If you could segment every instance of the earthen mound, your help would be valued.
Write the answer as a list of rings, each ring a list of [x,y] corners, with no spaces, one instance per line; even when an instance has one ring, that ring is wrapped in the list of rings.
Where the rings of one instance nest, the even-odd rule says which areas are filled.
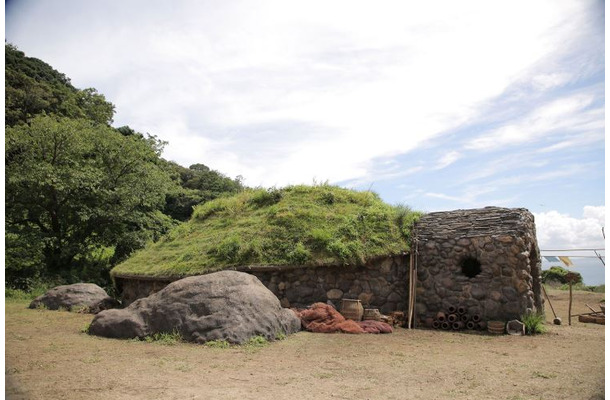
[[[239,345],[254,336],[263,336],[271,341],[281,334],[290,334],[300,330],[300,320],[292,310],[282,308],[276,296],[270,291],[255,277],[249,274],[233,271],[224,271],[206,275],[185,278],[171,283],[160,291],[148,297],[137,300],[128,307],[121,310],[110,310],[97,314],[90,326],[89,333],[100,336],[116,338],[140,338],[157,333],[169,333],[177,331],[184,340],[201,343],[213,340],[224,340]]]
[[[91,283],[79,283],[75,284],[58,286],[39,296],[30,303],[29,308],[33,308],[44,307],[48,309],[55,310],[62,308],[69,310],[77,310],[86,312],[95,313],[115,307],[118,305],[117,301],[109,296],[101,287]]]

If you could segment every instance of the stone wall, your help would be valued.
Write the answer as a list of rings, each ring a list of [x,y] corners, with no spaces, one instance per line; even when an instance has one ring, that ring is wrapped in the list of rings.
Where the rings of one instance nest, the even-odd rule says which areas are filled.
[[[330,300],[339,309],[342,299],[360,299],[365,307],[378,308],[383,313],[394,311],[405,311],[408,285],[408,256],[394,256],[372,260],[364,266],[280,267],[270,266],[248,267],[237,269],[257,276],[278,298],[284,307],[306,307],[315,302],[326,302]],[[115,281],[125,304],[129,304],[139,298],[147,296],[165,287],[171,280],[148,279],[117,277]]]
[[[365,308],[378,308],[383,313],[388,313],[392,311],[404,311],[406,307],[408,280],[408,256],[396,256],[376,260],[365,266],[357,267],[342,266],[297,268],[271,270],[243,271],[253,273],[277,296],[285,307],[304,307],[316,302],[325,302],[329,300],[339,309],[342,299],[360,299]]]
[[[431,213],[422,217],[416,225],[415,233],[417,253],[417,265],[416,318],[420,323],[435,316],[438,311],[444,311],[450,306],[465,306],[470,314],[479,314],[486,320],[502,320],[517,319],[527,311],[544,310],[540,284],[541,265],[533,215],[525,209],[488,208]]]
[[[148,297],[150,295],[159,291],[173,281],[172,279],[144,278],[139,277],[135,278],[118,277],[114,279],[117,290],[121,295],[121,299],[124,306],[128,305],[140,298]]]

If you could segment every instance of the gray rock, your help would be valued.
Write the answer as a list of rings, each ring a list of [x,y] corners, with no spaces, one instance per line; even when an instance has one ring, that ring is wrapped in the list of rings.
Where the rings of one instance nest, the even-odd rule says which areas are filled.
[[[112,298],[99,286],[91,283],[78,283],[76,284],[58,286],[39,296],[30,303],[29,308],[33,309],[43,306],[48,309],[55,310],[62,308],[69,310],[77,310],[92,313],[96,313],[118,306],[118,302]]]
[[[186,341],[201,343],[213,340],[226,340],[231,343],[242,343],[254,336],[260,335],[272,341],[280,333],[289,334],[299,331],[301,325],[300,320],[293,311],[281,307],[280,302],[255,276],[245,273],[233,271],[224,271],[205,275],[186,278],[171,283],[162,290],[148,297],[137,300],[125,309],[105,311],[96,315],[89,328],[89,334],[115,338],[140,338],[157,333],[178,331]]]
[[[476,299],[478,300],[482,300],[486,297],[488,292],[487,292],[486,288],[483,287],[479,285],[473,285],[471,289],[471,296]]]

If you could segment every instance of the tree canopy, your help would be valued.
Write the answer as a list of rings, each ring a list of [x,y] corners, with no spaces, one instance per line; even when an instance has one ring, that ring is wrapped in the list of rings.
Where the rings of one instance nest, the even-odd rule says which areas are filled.
[[[102,248],[108,248],[115,258],[121,258],[166,230],[171,224],[171,219],[160,212],[165,202],[165,196],[173,182],[158,162],[160,148],[155,140],[123,136],[110,127],[98,126],[87,120],[56,119],[48,116],[33,117],[29,125],[20,125],[6,129],[5,146],[6,184],[6,231],[15,238],[25,233],[29,247],[38,245],[35,251],[49,274],[60,274],[72,268]],[[9,240],[7,246],[13,252],[24,245],[23,241]],[[7,268],[22,268],[12,256]]]
[[[165,143],[150,135],[141,133],[128,126],[111,127],[115,106],[94,88],[78,89],[71,84],[70,79],[41,60],[29,57],[10,44],[5,44],[5,144],[6,282],[8,286],[27,288],[31,279],[43,278],[69,283],[86,280],[108,286],[110,268],[150,241],[155,241],[172,226],[189,219],[195,206],[225,194],[239,192],[243,187],[240,179],[232,179],[200,163],[187,168],[160,158]]]
[[[67,77],[39,59],[28,57],[11,44],[5,44],[5,125],[12,126],[26,122],[33,116],[43,113],[72,118],[83,118],[99,124],[110,125],[114,114],[114,105],[108,101],[92,87],[81,90],[75,88]]]

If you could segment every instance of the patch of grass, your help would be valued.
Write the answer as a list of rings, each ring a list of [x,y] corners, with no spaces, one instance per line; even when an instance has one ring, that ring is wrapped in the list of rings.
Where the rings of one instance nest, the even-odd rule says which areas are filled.
[[[259,189],[254,191],[248,202],[258,208],[272,205],[277,203],[281,200],[283,196],[283,192],[279,189],[275,188],[270,188],[266,190],[264,189]]]
[[[19,289],[5,288],[5,300],[8,301],[20,301],[33,300],[35,297],[32,296],[32,294],[25,291]]]
[[[28,290],[19,289],[17,288],[5,287],[5,301],[30,301],[43,294],[47,292],[51,288],[58,285],[54,282],[46,282],[39,279],[34,279],[32,280],[28,280],[27,284]]]
[[[239,347],[247,353],[255,353],[259,351],[263,348],[269,345],[269,341],[264,337],[259,335],[250,338],[249,340],[243,343]]]
[[[275,336],[275,340],[280,340],[278,341],[285,340],[287,337],[287,335],[282,331],[278,332],[277,332]]]
[[[225,349],[227,349],[231,347],[231,345],[228,341],[224,340],[213,340],[205,343],[205,346],[212,348]]]
[[[89,333],[89,329],[90,329],[91,324],[90,322],[86,324],[80,329],[81,334],[82,333],[88,334]]]
[[[169,345],[167,346],[175,345],[183,341],[181,334],[176,330],[172,332],[160,332],[144,337],[143,340],[149,343],[157,343],[163,345]]]
[[[93,364],[101,362],[101,358],[99,356],[95,355],[96,356],[92,356],[82,359],[81,361],[84,363],[89,364]]]
[[[535,371],[532,373],[532,377],[537,378],[549,379],[558,377],[557,376],[557,375],[553,373],[544,373],[540,371]]]
[[[383,202],[378,195],[370,191],[360,192],[326,184],[313,186],[298,185],[280,188],[246,190],[233,196],[215,199],[195,208],[191,220],[172,229],[165,237],[141,250],[112,270],[112,276],[160,276],[177,278],[241,266],[256,265],[299,265],[310,266],[333,265],[361,265],[367,260],[375,257],[398,254],[409,249],[410,231],[414,222],[421,214],[404,205],[392,206]]]
[[[525,326],[526,334],[530,335],[539,334],[545,333],[547,331],[544,325],[545,317],[543,313],[534,313],[530,312],[522,315],[521,317],[521,321]]]
[[[260,335],[258,335],[252,337],[241,346],[258,348],[268,346],[269,342],[266,338]]]
[[[605,293],[605,284],[599,285],[585,285],[585,284],[581,282],[579,283],[573,284],[572,288],[575,290],[585,291],[597,293]],[[563,284],[557,289],[564,290],[569,290],[569,284]]]
[[[313,374],[314,377],[320,379],[329,379],[334,377],[334,374],[330,372],[319,372]]]

